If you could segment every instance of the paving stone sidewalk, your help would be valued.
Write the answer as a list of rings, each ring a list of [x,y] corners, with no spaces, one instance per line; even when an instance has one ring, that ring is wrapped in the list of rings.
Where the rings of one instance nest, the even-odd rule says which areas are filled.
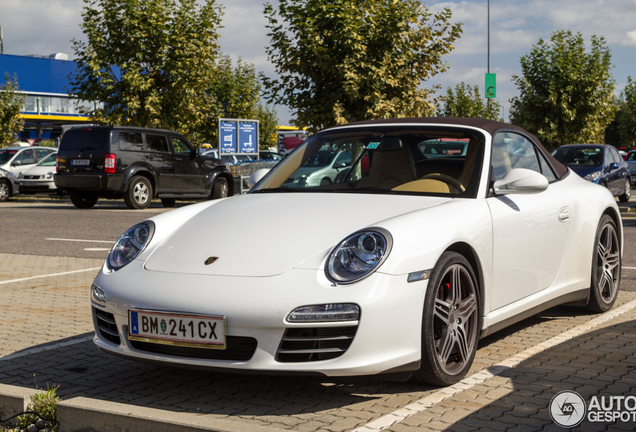
[[[0,285],[0,383],[29,388],[59,385],[59,393],[65,399],[80,396],[94,399],[128,404],[132,413],[138,407],[148,407],[213,419],[224,419],[260,427],[300,431],[352,431],[441,390],[408,383],[385,382],[376,377],[340,379],[222,374],[157,366],[122,359],[102,353],[88,340],[92,334],[88,290],[95,272],[84,272]],[[504,372],[445,400],[386,429],[394,432],[432,430],[466,431],[481,430],[557,430],[548,413],[550,399],[561,390],[576,390],[587,400],[594,395],[636,395],[636,378],[634,353],[636,310],[632,310],[589,332],[540,353]],[[471,373],[480,371],[599,316],[565,308],[554,308],[482,340]],[[0,281],[101,266],[102,261],[0,254]],[[636,430],[636,423],[616,424],[592,424],[585,421],[578,430]],[[636,299],[636,292],[620,293],[616,307]]]

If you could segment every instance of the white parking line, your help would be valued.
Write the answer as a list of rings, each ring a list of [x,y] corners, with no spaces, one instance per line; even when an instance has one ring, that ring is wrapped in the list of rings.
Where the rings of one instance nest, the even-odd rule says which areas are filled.
[[[59,273],[43,275],[29,277],[4,281],[0,281],[0,285],[31,280],[35,279],[44,278],[59,276],[71,274],[92,271],[97,271],[102,267],[96,267],[98,268],[93,268],[77,270]]]
[[[93,335],[72,340],[42,347],[30,349],[2,357],[0,357],[0,361],[10,360],[38,353],[81,343],[90,341],[93,339]]]
[[[352,431],[353,432],[375,432],[383,430],[396,424],[415,414],[422,412],[442,401],[484,382],[490,378],[496,376],[509,369],[517,366],[522,362],[541,352],[574,338],[631,310],[636,308],[636,299],[618,308],[611,310],[596,318],[563,333],[513,356],[499,363],[472,375],[451,386],[440,390],[423,398]]]
[[[76,239],[71,239],[51,238],[45,238],[45,240],[53,241],[57,241],[78,242],[99,243],[104,243],[113,244],[116,242],[112,241],[94,240]]]
[[[620,268],[625,269],[632,270],[636,270],[636,267],[627,267],[623,266]]]

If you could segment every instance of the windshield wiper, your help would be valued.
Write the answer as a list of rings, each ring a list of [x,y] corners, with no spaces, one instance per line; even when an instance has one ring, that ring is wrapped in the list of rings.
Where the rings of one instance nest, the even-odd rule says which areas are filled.
[[[299,192],[300,190],[296,188],[292,188],[283,186],[275,188],[260,189],[252,192],[253,193],[263,193],[282,192]]]

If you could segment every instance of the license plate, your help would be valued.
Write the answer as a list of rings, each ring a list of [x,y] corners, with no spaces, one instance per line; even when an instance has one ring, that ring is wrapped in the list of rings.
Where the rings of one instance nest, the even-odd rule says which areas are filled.
[[[134,340],[179,346],[196,347],[215,349],[225,349],[226,344],[225,329],[225,317],[219,316],[210,316],[170,313],[136,310],[129,310],[129,339]]]
[[[74,159],[72,160],[71,161],[71,165],[74,166],[86,166],[90,165],[90,159]]]

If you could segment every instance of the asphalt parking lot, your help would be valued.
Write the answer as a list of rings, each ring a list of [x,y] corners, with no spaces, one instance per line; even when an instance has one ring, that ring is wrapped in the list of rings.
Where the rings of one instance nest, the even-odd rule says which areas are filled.
[[[44,200],[14,200],[0,205],[0,384],[30,389],[57,385],[64,400],[92,406],[95,411],[123,413],[173,421],[174,428],[162,429],[149,421],[143,430],[296,431],[389,431],[400,432],[430,430],[459,431],[516,431],[561,430],[550,417],[549,406],[552,398],[561,391],[577,391],[588,403],[593,397],[636,396],[636,246],[636,219],[625,219],[625,247],[621,292],[614,310],[600,316],[562,307],[550,309],[480,341],[475,362],[467,378],[453,387],[438,389],[415,384],[386,381],[373,377],[342,379],[221,374],[169,368],[135,362],[103,354],[93,345],[88,289],[112,244],[127,227],[164,210],[159,203],[144,211],[128,211],[122,202],[104,200],[91,210],[76,210],[68,201]],[[636,419],[601,421],[589,416],[574,430],[636,430]],[[103,424],[84,425],[100,430],[138,430],[106,423],[115,416],[100,417]],[[62,422],[62,430],[76,430]]]

